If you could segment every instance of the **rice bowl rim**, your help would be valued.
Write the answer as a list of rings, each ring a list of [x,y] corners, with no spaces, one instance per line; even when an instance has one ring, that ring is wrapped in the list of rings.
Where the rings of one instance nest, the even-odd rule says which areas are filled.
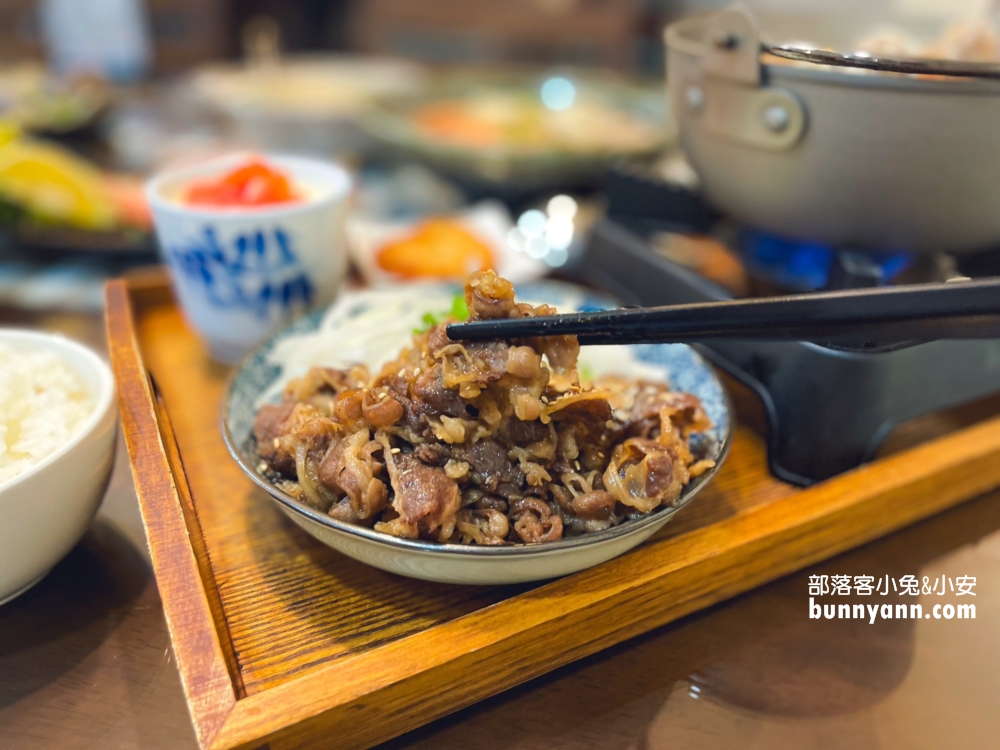
[[[0,344],[14,345],[28,342],[42,345],[34,349],[48,351],[57,355],[79,377],[83,378],[77,367],[60,354],[64,351],[76,351],[98,375],[99,385],[97,392],[91,394],[93,401],[92,411],[70,439],[52,452],[22,472],[5,481],[0,481],[0,502],[4,494],[57,462],[87,438],[99,425],[112,406],[115,393],[114,377],[109,366],[98,354],[88,347],[63,335],[18,328],[0,328]]]

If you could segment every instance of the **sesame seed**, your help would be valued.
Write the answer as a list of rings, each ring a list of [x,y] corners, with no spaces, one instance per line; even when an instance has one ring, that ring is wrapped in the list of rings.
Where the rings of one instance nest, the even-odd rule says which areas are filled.
[[[379,394],[378,400],[381,401],[387,398],[388,394],[388,393],[384,391]]]
[[[573,462],[575,467],[578,471],[581,470],[581,465],[579,461],[578,460]]]
[[[274,448],[278,448],[280,446],[280,442],[279,438],[275,437],[272,442],[273,442],[273,446]]]
[[[397,448],[391,448],[390,451],[391,454],[397,454],[401,452],[401,448],[395,447]]]

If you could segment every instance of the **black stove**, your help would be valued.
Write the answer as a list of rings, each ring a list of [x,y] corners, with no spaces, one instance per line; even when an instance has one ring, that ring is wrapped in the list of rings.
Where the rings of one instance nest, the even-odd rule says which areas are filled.
[[[905,250],[875,253],[788,240],[730,224],[707,207],[696,194],[637,174],[617,172],[610,179],[608,218],[594,228],[575,270],[584,282],[612,292],[628,305],[668,305],[755,296],[945,280],[959,276],[1000,276],[999,252],[959,258],[909,255]],[[771,472],[785,481],[806,485],[831,477],[871,459],[886,436],[896,426],[910,419],[1000,392],[1000,340],[936,341],[887,352],[871,353],[802,342],[747,342],[718,340],[698,346],[708,358],[757,393],[769,417],[768,455]]]

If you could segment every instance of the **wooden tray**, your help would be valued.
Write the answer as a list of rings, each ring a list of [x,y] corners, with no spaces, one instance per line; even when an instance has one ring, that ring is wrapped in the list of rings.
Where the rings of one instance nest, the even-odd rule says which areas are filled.
[[[1000,401],[994,400],[922,420],[896,437],[896,453],[805,491],[777,481],[767,473],[762,438],[745,424],[753,412],[739,409],[741,419],[727,464],[700,497],[657,535],[631,553],[588,571],[542,585],[472,588],[432,584],[396,577],[338,555],[297,528],[244,476],[226,452],[219,431],[220,401],[226,370],[209,362],[202,347],[186,328],[161,278],[112,282],[107,288],[107,321],[111,358],[118,384],[123,424],[154,566],[184,688],[199,741],[204,748],[365,747],[387,739],[547,671],[863,543],[1000,486]],[[968,426],[988,410],[992,416]]]

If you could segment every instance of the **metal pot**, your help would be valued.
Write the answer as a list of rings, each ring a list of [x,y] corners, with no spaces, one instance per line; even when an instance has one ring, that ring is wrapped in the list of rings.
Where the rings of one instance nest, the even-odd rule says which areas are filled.
[[[704,195],[720,210],[739,221],[776,234],[838,246],[871,249],[903,249],[921,253],[970,251],[1000,244],[1000,82],[991,80],[939,79],[848,70],[817,65],[761,62],[759,29],[747,11],[739,6],[714,14],[684,19],[666,30],[668,87],[684,150],[702,180]]]

